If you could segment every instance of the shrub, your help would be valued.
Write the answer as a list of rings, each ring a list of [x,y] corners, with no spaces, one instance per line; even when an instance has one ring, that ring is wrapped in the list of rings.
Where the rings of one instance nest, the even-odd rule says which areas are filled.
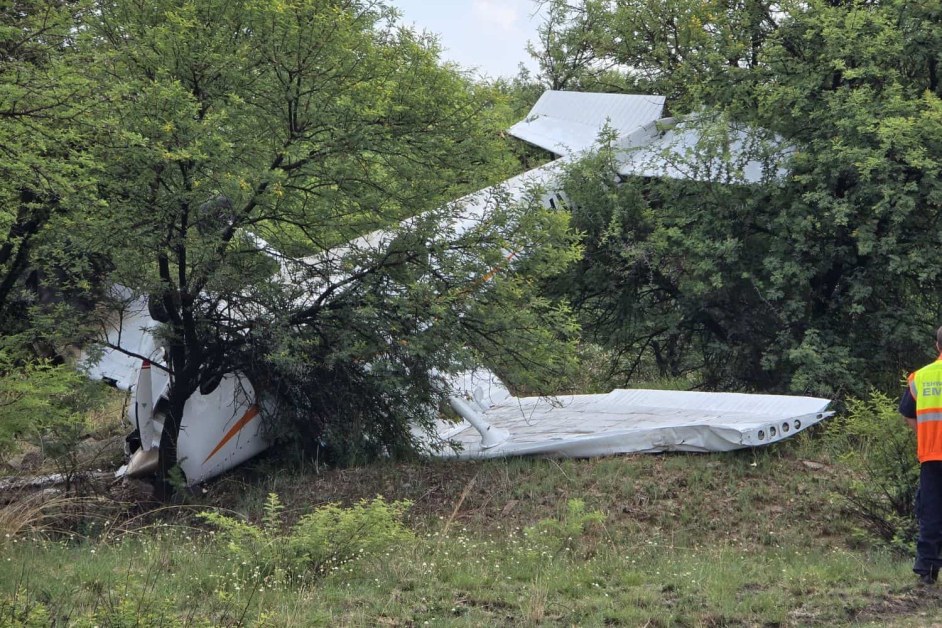
[[[403,514],[412,504],[407,501],[386,502],[381,496],[369,501],[363,500],[349,507],[327,504],[304,516],[287,531],[283,531],[282,505],[277,495],[273,493],[268,496],[260,526],[214,512],[204,512],[199,515],[220,530],[229,550],[239,562],[244,576],[256,578],[295,579],[321,575],[363,558],[374,555],[395,545],[413,540],[413,535],[402,523]]]
[[[126,587],[123,595],[110,591],[101,596],[93,609],[69,609],[66,614],[52,602],[35,599],[28,590],[0,595],[0,626],[7,628],[46,628],[50,626],[66,625],[84,628],[103,626],[110,628],[135,628],[143,626],[160,626],[166,628],[208,626],[216,625],[206,620],[190,617],[183,619],[175,617],[172,602],[158,597],[145,589],[129,591]]]
[[[845,496],[852,512],[862,520],[867,528],[886,541],[901,547],[909,547],[915,538],[916,528],[914,506],[920,468],[916,456],[916,440],[914,432],[906,426],[898,413],[897,401],[880,392],[872,392],[867,399],[853,399],[848,401],[846,411],[832,421],[825,440],[848,470],[855,472],[849,482]]]
[[[39,601],[28,599],[22,596],[15,596],[11,598],[7,597],[0,599],[0,620],[4,626],[8,626],[12,628],[43,628],[52,624],[52,620],[46,606]]]
[[[60,432],[72,433],[76,425],[81,425],[83,418],[78,409],[76,390],[81,389],[84,378],[71,368],[42,360],[20,361],[0,348],[0,454],[16,450],[17,441],[39,440]]]
[[[78,455],[79,445],[88,431],[87,418],[90,409],[101,404],[104,389],[99,383],[93,382],[70,366],[26,355],[7,340],[0,347],[0,459],[17,450],[24,442],[31,442],[40,447],[45,458],[52,460],[66,479],[66,489],[70,490],[73,477],[77,472],[79,464]]]

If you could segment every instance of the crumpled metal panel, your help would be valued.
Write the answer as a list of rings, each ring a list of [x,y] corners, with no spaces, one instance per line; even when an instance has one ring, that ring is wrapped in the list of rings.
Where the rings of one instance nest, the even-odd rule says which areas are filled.
[[[661,117],[665,100],[664,96],[612,94],[556,91],[545,91],[524,120],[512,126],[508,132],[513,136],[562,156],[570,155],[584,151],[596,143],[603,128],[607,125],[620,137],[624,137],[645,125]]]
[[[482,450],[480,434],[469,426],[461,430],[451,427],[447,438],[459,444],[460,450],[446,449],[438,455],[463,458],[490,458],[523,455],[586,457],[617,454],[674,451],[710,452],[725,451],[774,443],[797,433],[833,414],[827,410],[829,399],[795,396],[644,390],[615,390],[607,394],[582,395],[554,398],[527,397],[523,398],[509,397],[483,412],[484,419],[492,426],[510,432],[510,438],[495,447]]]

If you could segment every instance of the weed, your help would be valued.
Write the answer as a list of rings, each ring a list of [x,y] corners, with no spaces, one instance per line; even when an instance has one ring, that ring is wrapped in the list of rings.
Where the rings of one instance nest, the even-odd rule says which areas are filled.
[[[0,548],[28,534],[68,534],[71,526],[93,521],[98,517],[93,508],[102,500],[94,498],[77,497],[64,495],[56,495],[49,497],[42,492],[35,492],[0,507]]]
[[[339,569],[352,562],[413,538],[411,532],[402,525],[402,516],[411,503],[404,501],[389,503],[379,496],[371,501],[363,500],[346,509],[334,504],[327,504],[304,516],[288,532],[282,532],[282,505],[276,493],[271,493],[266,503],[260,526],[214,512],[199,513],[201,517],[219,529],[229,551],[241,561],[243,578],[283,581],[322,575]]]
[[[587,511],[584,500],[576,498],[568,499],[566,513],[559,519],[547,518],[526,529],[526,535],[533,538],[537,538],[553,552],[557,554],[564,552],[573,552],[591,526],[604,524],[605,515],[599,510]]]
[[[14,628],[45,628],[52,623],[48,609],[41,602],[19,598],[8,600],[0,599],[0,624]]]

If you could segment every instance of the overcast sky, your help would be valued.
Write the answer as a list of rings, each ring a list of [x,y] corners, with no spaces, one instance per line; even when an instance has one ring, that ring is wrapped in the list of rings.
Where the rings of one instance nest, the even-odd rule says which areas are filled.
[[[392,4],[401,10],[403,23],[437,34],[444,49],[444,59],[456,62],[466,69],[477,68],[481,74],[494,78],[501,76],[511,77],[517,74],[518,64],[522,62],[533,71],[537,67],[526,51],[527,40],[535,41],[540,18],[533,16],[537,4],[531,0],[392,0]]]

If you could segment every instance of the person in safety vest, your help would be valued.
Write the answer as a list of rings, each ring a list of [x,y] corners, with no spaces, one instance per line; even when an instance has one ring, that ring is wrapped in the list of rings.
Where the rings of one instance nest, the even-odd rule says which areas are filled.
[[[908,385],[900,400],[899,411],[917,434],[917,454],[920,465],[920,478],[916,501],[916,513],[919,525],[914,572],[920,576],[920,581],[925,584],[935,584],[942,562],[942,326],[936,332],[936,348],[940,353],[936,361],[912,373],[908,379]]]

